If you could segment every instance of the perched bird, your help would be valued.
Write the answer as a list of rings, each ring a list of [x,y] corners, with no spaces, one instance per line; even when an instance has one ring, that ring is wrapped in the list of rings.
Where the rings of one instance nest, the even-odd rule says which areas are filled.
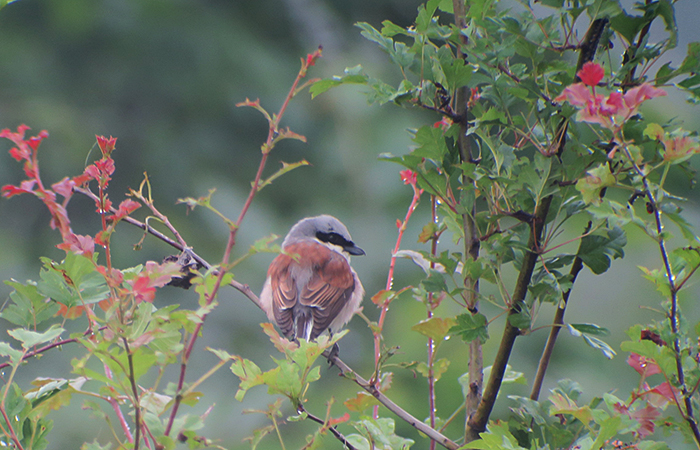
[[[260,302],[270,321],[275,322],[287,338],[313,340],[327,330],[332,334],[342,328],[358,309],[364,294],[364,289],[356,273],[350,265],[350,255],[365,255],[364,251],[355,245],[346,227],[337,219],[328,215],[304,218],[293,226],[282,243],[283,252],[274,259],[269,268],[267,278],[260,297]]]

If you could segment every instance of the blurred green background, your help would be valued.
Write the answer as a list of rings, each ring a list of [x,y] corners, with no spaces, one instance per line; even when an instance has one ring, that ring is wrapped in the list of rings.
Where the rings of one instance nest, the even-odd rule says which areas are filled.
[[[364,20],[377,27],[385,18],[405,27],[412,23],[419,0],[261,0],[257,1],[113,0],[21,0],[0,11],[0,128],[14,128],[23,123],[51,134],[40,148],[41,175],[48,184],[82,172],[86,162],[97,156],[90,152],[96,134],[117,137],[116,170],[109,192],[114,203],[122,200],[128,187],[137,188],[146,171],[151,179],[155,201],[195,251],[213,264],[220,260],[228,232],[223,222],[200,208],[188,214],[177,198],[202,196],[215,187],[214,205],[231,218],[237,218],[257,166],[268,126],[258,111],[234,106],[245,98],[258,99],[271,112],[277,111],[298,70],[300,58],[323,44],[323,56],[308,76],[326,78],[360,62],[371,75],[398,83],[400,75],[381,52],[362,38],[353,23]],[[292,102],[282,124],[307,137],[309,142],[283,141],[271,155],[267,173],[272,173],[281,163],[305,159],[312,164],[282,177],[259,194],[242,227],[236,254],[243,254],[254,240],[273,233],[282,236],[299,218],[328,212],[342,220],[368,255],[352,261],[370,296],[384,288],[390,255],[396,239],[395,220],[404,216],[412,191],[398,180],[399,166],[376,160],[379,153],[406,154],[411,144],[407,130],[438,119],[428,113],[368,105],[359,88],[343,87],[312,100],[306,91]],[[594,322],[613,331],[607,342],[617,349],[627,326],[660,317],[636,305],[654,307],[660,301],[635,266],[658,267],[658,254],[649,241],[631,232],[626,259],[599,278],[584,270],[574,291],[567,318],[574,322]],[[49,215],[36,199],[23,196],[0,200],[0,279],[38,279],[39,255],[60,259],[64,253],[55,248],[59,235],[48,228]],[[191,369],[190,380],[216,362],[203,348],[221,348],[259,362],[264,368],[274,350],[258,326],[266,317],[239,293],[229,288],[220,295],[220,306],[209,318]],[[232,399],[239,380],[224,368],[202,386],[203,402],[186,412],[201,414],[215,401],[202,434],[228,448],[248,448],[242,439],[267,423],[262,415],[242,415],[242,409],[262,409],[274,400],[261,388],[251,391],[242,404]],[[547,377],[546,390],[562,377],[580,381],[588,398],[619,387],[621,397],[639,380],[622,353],[610,361],[572,336],[562,335]],[[402,347],[393,362],[425,359],[425,343],[419,334],[406,331],[406,325],[425,318],[423,305],[405,295],[391,307],[386,327],[386,345]],[[69,408],[53,415],[57,425],[50,438],[52,448],[78,448],[83,441],[111,439],[101,421],[80,410],[81,398],[75,398]],[[444,344],[439,353],[453,362],[438,386],[438,414],[445,419],[463,398],[456,378],[466,370],[465,345],[454,340]],[[130,250],[141,234],[124,224],[115,236],[114,261],[120,268],[160,259],[174,251],[152,238],[140,252]],[[371,333],[362,320],[355,318],[341,344],[341,358],[367,377],[372,369]],[[397,367],[391,397],[420,419],[428,416],[424,378]],[[341,402],[355,393],[355,386],[324,367],[322,380],[314,385],[309,410],[323,416],[328,398]],[[26,387],[35,376],[68,377],[70,347],[22,367],[19,381]],[[545,329],[518,341],[512,365],[531,379],[547,333]],[[677,91],[655,103],[659,120],[677,116],[690,131],[700,128],[696,114]],[[697,40],[697,2],[687,1],[677,4],[681,44],[669,57],[679,63],[689,40]],[[93,203],[76,195],[69,207],[74,230],[82,234],[94,234],[99,226]],[[272,255],[258,255],[235,270],[236,277],[259,292]],[[7,155],[9,140],[0,142],[0,184],[18,183],[23,175],[18,164]],[[415,240],[430,211],[425,197],[407,232],[402,248],[423,249]],[[194,309],[196,295],[166,287],[155,301],[158,306],[174,303]],[[395,287],[418,282],[422,271],[407,261],[398,261]],[[297,423],[283,427],[293,449],[300,446],[313,424]],[[689,197],[688,219],[698,223],[697,193],[686,191],[689,183],[678,177],[678,192]],[[682,300],[691,320],[698,321],[697,286]],[[496,321],[490,328],[485,360],[495,347],[504,323]],[[528,386],[510,386],[502,394],[528,395]],[[540,313],[542,325],[551,322],[552,308],[547,304]],[[501,398],[494,418],[507,415],[507,399]],[[367,299],[364,314],[375,319],[378,311]],[[407,426],[398,422],[397,433],[417,438]],[[0,299],[7,300],[11,289],[2,284]],[[279,448],[271,436],[262,448]],[[485,304],[484,311],[491,317],[499,311]],[[331,449],[341,446],[326,438]],[[459,433],[460,423],[448,431]],[[497,292],[485,285],[486,294]]]

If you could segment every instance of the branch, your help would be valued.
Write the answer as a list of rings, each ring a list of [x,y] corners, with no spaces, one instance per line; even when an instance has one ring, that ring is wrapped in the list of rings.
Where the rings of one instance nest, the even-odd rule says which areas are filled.
[[[336,355],[332,355],[328,350],[322,354],[328,358],[331,363],[339,368],[341,376],[350,379],[367,392],[374,396],[380,403],[386,407],[393,413],[420,432],[449,450],[457,450],[460,446],[439,432],[435,430],[400,407],[377,389],[373,384],[366,380],[354,371]]]
[[[470,385],[465,401],[466,414],[465,419],[465,440],[469,429],[469,422],[481,400],[483,384],[483,360],[482,345],[480,339],[475,339],[469,345],[468,366]],[[468,122],[470,90],[467,85],[457,90],[455,97],[455,110],[460,119],[459,123],[460,129],[457,144],[462,162],[478,163],[471,150],[471,140],[468,136]],[[480,250],[480,238],[478,229],[474,219],[476,214],[476,204],[473,204],[470,211],[465,211],[462,215],[465,257],[474,260],[478,259]],[[475,315],[478,311],[479,279],[468,276],[464,280],[465,289],[462,294],[469,311]],[[457,30],[467,29],[465,0],[453,0],[454,19]],[[458,49],[458,57],[464,60],[467,56],[464,49],[468,41],[464,33],[459,33],[460,45]],[[471,187],[474,182],[471,178],[463,176],[461,181],[464,188]]]
[[[335,426],[328,426],[327,422],[312,414],[307,411],[302,405],[297,405],[298,412],[304,413],[311,420],[319,424],[324,428],[329,430],[343,445],[345,449],[352,450],[357,450],[346,438],[343,434],[339,432]]]
[[[297,87],[301,79],[305,77],[308,69],[321,54],[321,47],[312,54],[308,55],[306,59],[302,59],[301,67],[282,105],[277,113],[271,117],[260,107],[258,102],[245,101],[236,106],[251,106],[262,111],[268,119],[269,129],[266,141],[261,147],[262,156],[252,185],[245,203],[241,210],[235,223],[231,226],[220,269],[214,286],[206,299],[206,306],[211,305],[215,298],[223,280],[232,250],[236,243],[237,233],[260,187],[263,172],[269,155],[280,138],[279,125],[290,101],[298,92]],[[186,344],[182,354],[180,375],[178,381],[177,394],[164,434],[169,436],[182,399],[181,393],[184,386],[184,382],[188,361],[207,315],[205,314],[195,328],[188,343]],[[259,301],[255,303],[260,307]]]
[[[553,321],[553,325],[539,362],[537,371],[534,379],[530,397],[533,400],[538,400],[548,365],[560,330],[564,323],[563,319],[573,285],[579,273],[583,267],[583,260],[577,255],[572,264],[569,275],[572,286],[562,294],[562,300],[558,307]],[[589,221],[582,234],[585,235],[591,230],[592,222]],[[579,244],[579,254],[583,240],[582,239]]]
[[[497,397],[515,340],[520,333],[519,329],[511,324],[507,319],[499,348],[493,364],[491,374],[480,403],[475,413],[468,421],[465,442],[470,442],[479,438],[479,434],[484,432]],[[536,209],[534,221],[531,225],[531,231],[527,246],[528,251],[524,256],[521,268],[512,297],[512,303],[508,313],[508,318],[519,313],[522,309],[524,302],[541,246],[542,235],[547,215],[553,199],[551,195],[541,200]],[[608,18],[593,20],[581,46],[576,69],[576,74],[586,62],[592,61],[595,56],[600,39],[608,22]],[[557,154],[561,154],[566,141],[566,131],[569,122],[564,118],[559,124],[556,134],[561,137]]]
[[[642,180],[646,197],[653,208],[656,231],[656,238],[663,263],[670,292],[670,311],[667,315],[671,328],[673,339],[673,347],[677,375],[683,398],[685,413],[681,410],[681,415],[686,421],[691,429],[697,445],[700,445],[700,428],[695,417],[691,395],[686,384],[679,332],[679,326],[678,292],[680,288],[676,284],[676,282],[663,235],[663,225],[659,205],[649,185],[646,175],[631,155],[626,145],[622,148],[635,171]]]
[[[188,250],[193,259],[206,269],[211,269],[211,264],[203,258],[197,254],[190,248],[186,248],[177,241],[170,238],[158,230],[146,223],[140,221],[129,216],[125,216],[122,220],[141,229],[167,244],[180,251]],[[252,301],[256,306],[260,307],[259,301],[257,297],[252,291],[248,285],[234,280],[229,284],[242,293]],[[94,200],[99,198],[87,188],[74,187],[74,192],[82,194]],[[111,212],[116,212],[116,208],[111,208]],[[0,365],[1,368],[6,366]]]
[[[138,450],[140,443],[141,421],[141,415],[140,404],[137,385],[136,387],[133,359],[126,337],[122,337],[122,339],[127,356],[129,368],[128,376],[134,398],[134,417],[135,427],[134,446],[134,450]]]

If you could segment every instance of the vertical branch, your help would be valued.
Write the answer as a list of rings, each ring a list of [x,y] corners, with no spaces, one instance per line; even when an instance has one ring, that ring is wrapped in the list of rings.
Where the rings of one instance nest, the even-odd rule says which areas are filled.
[[[404,219],[399,226],[399,231],[390,263],[389,271],[387,276],[386,291],[390,290],[393,284],[394,271],[396,260],[396,254],[400,249],[401,242],[409,220],[418,204],[423,190],[417,188],[416,179],[416,174],[409,170],[400,172],[405,184],[410,184],[413,189],[413,197],[411,203],[408,208]],[[379,380],[379,375],[381,355],[381,342],[383,327],[388,309],[392,298],[390,297],[382,302],[380,316],[377,323],[377,327],[373,331],[375,366],[375,377],[372,382],[377,383]],[[375,405],[373,412],[373,418],[378,418],[378,405]]]
[[[123,336],[122,339],[127,357],[129,370],[128,376],[133,394],[134,410],[135,433],[134,440],[134,450],[138,450],[140,443],[141,421],[141,415],[139,395],[135,380],[135,374],[132,354],[131,354],[127,339]]]
[[[430,427],[435,429],[436,423],[435,382],[436,382],[434,373],[435,343],[433,339],[429,337],[428,342],[427,360],[428,362],[428,385],[429,415]],[[431,220],[434,225],[438,222],[437,214],[437,200],[435,196],[431,196]],[[428,319],[433,318],[433,310],[435,306],[433,304],[433,293],[429,291],[427,299],[427,315]],[[431,237],[431,254],[434,258],[437,254],[438,235],[437,232]],[[430,441],[430,450],[435,450],[436,442],[433,440]],[[435,266],[434,261],[430,261],[430,268],[434,270]]]
[[[685,411],[680,411],[681,415],[688,424],[693,434],[696,444],[700,446],[700,429],[697,422],[692,401],[692,395],[686,384],[685,373],[679,333],[679,319],[678,296],[679,287],[676,282],[663,235],[663,225],[659,205],[643,170],[638,166],[625,144],[622,149],[637,174],[642,180],[646,196],[654,211],[656,238],[663,263],[670,292],[670,310],[667,315],[673,336],[673,347],[676,369],[676,373],[683,397],[683,404]]]
[[[472,415],[476,410],[481,400],[483,381],[483,364],[482,345],[480,339],[475,339],[470,344],[469,349],[468,368],[470,384],[465,401],[466,416],[465,421],[465,439],[469,428],[468,424]],[[469,87],[465,86],[457,90],[455,97],[455,112],[459,121],[460,130],[457,143],[460,154],[461,162],[477,163],[472,153],[470,138],[467,136],[469,111],[468,104],[470,92]],[[478,229],[475,222],[476,206],[472,205],[471,210],[462,215],[465,252],[465,258],[475,259],[479,258],[480,244]],[[478,311],[479,279],[474,279],[467,275],[464,280],[465,290],[463,295],[469,311],[475,315]],[[459,30],[467,29],[465,0],[453,0],[453,7],[455,24]],[[468,43],[467,36],[460,34],[460,45],[457,56],[461,59],[466,59],[465,47]],[[468,177],[463,177],[461,181],[463,188],[472,188],[474,181]]]
[[[491,374],[483,394],[480,404],[468,423],[466,441],[470,442],[479,438],[479,434],[485,430],[503,379],[508,361],[516,338],[520,333],[520,329],[513,325],[509,319],[506,323],[500,345],[492,366]],[[531,231],[527,246],[528,250],[523,257],[522,268],[519,274],[512,297],[512,302],[507,319],[521,312],[538,256],[545,220],[553,198],[549,196],[543,199],[538,206],[533,220],[530,225]]]
[[[502,382],[512,349],[520,330],[507,320],[497,354],[494,360],[490,376],[477,410],[468,421],[465,436],[465,442],[470,442],[479,438],[479,434],[485,430]],[[531,232],[527,244],[527,248],[512,297],[512,301],[508,314],[508,319],[521,312],[541,246],[542,236],[547,216],[553,199],[551,195],[540,200],[536,208],[534,217],[530,224]],[[576,72],[580,70],[585,63],[593,60],[595,56],[601,36],[608,22],[607,18],[593,20],[579,48],[579,55]],[[561,154],[566,142],[566,131],[568,124],[567,119],[562,119],[555,134],[561,137],[557,154]]]
[[[12,426],[10,419],[7,414],[5,404],[8,394],[13,382],[18,366],[17,364],[13,364],[10,375],[7,380],[0,404],[0,412],[8,428],[9,432],[9,437],[12,441],[17,449],[23,450],[21,443]],[[8,434],[8,430],[3,430],[6,435]]]

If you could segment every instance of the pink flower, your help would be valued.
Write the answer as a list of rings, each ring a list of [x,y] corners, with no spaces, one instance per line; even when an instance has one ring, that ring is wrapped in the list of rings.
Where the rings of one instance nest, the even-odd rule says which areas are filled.
[[[597,85],[604,77],[604,69],[599,64],[591,62],[586,62],[581,69],[577,74],[581,80],[583,84],[593,87]]]

